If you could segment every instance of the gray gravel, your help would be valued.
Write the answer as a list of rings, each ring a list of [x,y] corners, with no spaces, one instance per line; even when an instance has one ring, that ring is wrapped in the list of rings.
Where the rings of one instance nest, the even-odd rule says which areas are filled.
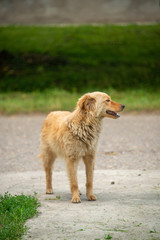
[[[71,196],[66,171],[54,172],[53,183],[54,195],[45,195],[45,180],[44,171],[36,171],[13,173],[0,173],[0,193],[8,191],[12,194],[21,194],[19,193],[29,194],[38,193],[37,197],[41,203],[39,210],[39,215],[27,221],[28,230],[26,235],[23,236],[22,240],[100,240],[109,239],[109,235],[114,240],[160,240],[160,171],[154,170],[96,170],[94,175],[94,192],[97,197],[97,201],[87,201],[85,193],[85,171],[78,171],[79,186],[82,193],[80,205],[71,203]],[[114,180],[115,184],[111,184]]]
[[[160,114],[124,114],[122,113],[120,118],[116,120],[105,118],[97,152],[95,169],[144,169],[153,170],[160,169]],[[10,171],[18,172],[38,170],[42,170],[41,161],[36,157],[39,153],[39,142],[41,127],[46,115],[17,115],[12,117],[4,116],[0,116],[0,172],[12,172]],[[55,166],[55,171],[61,171],[65,169],[65,164],[63,164],[61,159],[57,159]],[[83,163],[80,163],[79,169],[84,169]]]
[[[45,116],[35,115],[11,116],[13,117],[0,116],[0,193],[4,194],[7,191],[12,194],[32,194],[37,191],[37,196],[41,204],[38,217],[30,219],[26,223],[29,229],[22,239],[53,240],[79,240],[83,239],[92,240],[102,240],[112,238],[112,240],[160,240],[160,216],[159,218],[160,207],[160,115],[152,114],[143,114],[129,115],[121,114],[121,118],[117,120],[105,119],[96,159],[96,167],[94,175],[94,192],[97,197],[97,202],[91,202],[86,200],[85,189],[85,173],[83,164],[81,162],[78,173],[79,186],[82,193],[81,198],[81,204],[72,204],[68,178],[61,160],[57,159],[53,176],[53,187],[54,195],[45,195],[45,175],[40,162],[36,159],[39,152],[39,139],[41,127]]]

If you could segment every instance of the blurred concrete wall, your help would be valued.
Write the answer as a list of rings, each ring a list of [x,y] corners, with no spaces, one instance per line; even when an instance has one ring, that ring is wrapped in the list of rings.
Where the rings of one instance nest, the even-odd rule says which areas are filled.
[[[76,24],[83,23],[118,23],[141,22],[160,22],[160,5],[159,0],[0,0],[0,24],[43,24],[61,24],[59,23],[67,24],[72,23]]]

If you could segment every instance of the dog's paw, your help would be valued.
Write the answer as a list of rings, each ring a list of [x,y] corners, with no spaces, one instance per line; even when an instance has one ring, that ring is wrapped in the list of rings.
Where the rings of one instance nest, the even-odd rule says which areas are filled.
[[[46,192],[46,194],[53,194],[53,190],[51,189],[47,189]]]
[[[96,201],[96,196],[94,195],[89,195],[88,197],[87,195],[87,200],[90,201]]]
[[[79,196],[73,196],[72,199],[72,203],[80,203],[81,201]]]

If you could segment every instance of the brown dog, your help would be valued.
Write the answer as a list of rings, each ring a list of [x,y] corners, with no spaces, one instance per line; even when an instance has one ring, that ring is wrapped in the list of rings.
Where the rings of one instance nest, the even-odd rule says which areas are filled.
[[[123,110],[125,106],[121,104],[112,101],[110,97],[106,94],[101,92],[94,92],[92,93],[88,93],[84,95],[79,99],[76,109],[72,112],[63,111],[59,111],[51,112],[47,117],[43,124],[41,134],[41,153],[40,155],[43,161],[43,164],[46,175],[46,194],[53,194],[52,185],[52,173],[53,165],[55,161],[56,157],[60,156],[66,160],[66,162],[72,195],[72,203],[79,203],[80,199],[77,178],[77,166],[80,159],[82,158],[84,162],[86,169],[86,191],[87,199],[93,201],[97,199],[93,193],[93,179],[94,161],[97,143],[101,128],[102,118],[107,117],[117,119],[120,115],[116,113]]]

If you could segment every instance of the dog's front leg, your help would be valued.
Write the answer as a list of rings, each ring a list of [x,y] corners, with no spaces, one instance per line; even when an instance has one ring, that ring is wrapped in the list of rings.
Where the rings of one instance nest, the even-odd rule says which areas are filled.
[[[80,203],[81,201],[79,195],[80,195],[78,187],[77,174],[77,170],[78,160],[70,158],[68,158],[67,161],[67,166],[68,174],[70,182],[70,186],[72,194],[72,203]]]
[[[93,179],[94,163],[94,156],[90,154],[89,154],[84,157],[83,158],[84,164],[85,162],[86,174],[86,191],[87,199],[90,201],[95,201],[96,199],[95,195],[93,193]]]

